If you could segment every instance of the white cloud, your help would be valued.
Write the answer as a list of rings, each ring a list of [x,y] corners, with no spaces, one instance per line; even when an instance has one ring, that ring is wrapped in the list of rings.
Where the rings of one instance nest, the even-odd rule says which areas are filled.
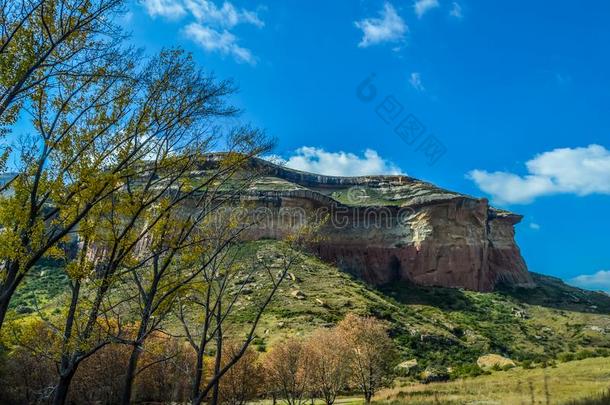
[[[239,46],[237,43],[237,37],[225,29],[219,31],[202,25],[198,23],[191,23],[186,26],[184,31],[187,36],[205,50],[211,52],[218,52],[222,54],[233,56],[236,61],[243,62],[255,65],[256,61],[250,50]]]
[[[415,12],[418,18],[422,18],[424,14],[431,10],[440,6],[438,0],[419,0],[415,1],[414,6]]]
[[[179,0],[142,0],[142,4],[143,4],[148,14],[152,17],[158,17],[156,16],[164,17],[170,19],[177,19],[182,17],[187,13],[181,1]]]
[[[380,18],[367,18],[363,20],[355,22],[356,27],[362,30],[364,36],[358,46],[361,47],[366,47],[386,42],[400,42],[404,40],[404,36],[408,31],[408,27],[404,21],[397,13],[393,6],[389,3],[385,3],[383,8],[380,12]]]
[[[580,196],[595,194],[610,195],[610,152],[602,146],[593,144],[586,147],[557,149],[537,155],[526,163],[528,174],[524,176],[502,171],[490,172],[483,170],[474,170],[468,173],[467,177],[473,180],[481,190],[491,195],[496,203],[509,203],[522,204],[529,203],[541,196],[557,194],[572,194]]]
[[[463,18],[462,9],[462,8],[457,2],[453,2],[452,4],[452,8],[449,13],[449,15],[458,19],[459,19]]]
[[[230,1],[224,1],[221,7],[217,6],[214,1],[206,0],[141,0],[148,14],[152,17],[160,16],[171,19],[178,19],[188,15],[196,21],[187,24],[183,29],[186,36],[208,52],[218,52],[222,54],[232,56],[237,62],[255,65],[256,59],[250,50],[238,45],[238,37],[230,30],[240,24],[248,24],[261,28],[265,25],[256,11],[236,8]]]
[[[336,152],[328,152],[321,148],[304,146],[296,150],[292,156],[284,160],[285,166],[298,170],[326,175],[339,176],[355,176],[370,175],[393,174],[402,174],[401,169],[391,162],[383,158],[375,151],[371,149],[366,149],[362,156],[347,152],[342,151]]]
[[[261,28],[264,26],[264,22],[261,20],[256,12],[243,9],[237,9],[231,2],[224,2],[221,8],[217,6],[211,1],[203,0],[185,0],[185,6],[199,22],[206,23],[228,28],[232,28],[239,24],[251,24]]]
[[[601,290],[605,291],[610,292],[610,271],[601,270],[591,275],[580,275],[570,280],[570,283],[583,288],[595,290]]]
[[[529,224],[529,227],[534,230],[540,230],[541,228],[539,224],[535,223],[533,223],[533,222]]]
[[[418,72],[412,72],[409,79],[409,83],[410,83],[412,87],[419,91],[424,91],[425,89],[422,83],[421,78],[421,74]]]

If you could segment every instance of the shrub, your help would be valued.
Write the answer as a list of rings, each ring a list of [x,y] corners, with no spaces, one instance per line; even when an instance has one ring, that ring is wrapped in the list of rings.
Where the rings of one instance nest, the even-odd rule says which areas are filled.
[[[574,360],[575,358],[575,357],[574,353],[568,352],[562,352],[564,353],[560,353],[557,357],[559,361],[564,362],[569,362]]]
[[[467,364],[463,365],[460,365],[452,368],[449,376],[453,379],[461,377],[476,377],[482,375],[487,375],[491,373],[482,369],[476,364]]]
[[[585,349],[577,352],[575,356],[576,360],[581,360],[592,357],[595,357],[595,353],[594,352],[590,350]]]
[[[524,369],[530,369],[534,368],[534,366],[531,360],[527,359],[529,360],[524,360],[521,364]]]
[[[15,308],[15,312],[18,314],[28,314],[34,312],[34,309],[27,305],[20,305]]]

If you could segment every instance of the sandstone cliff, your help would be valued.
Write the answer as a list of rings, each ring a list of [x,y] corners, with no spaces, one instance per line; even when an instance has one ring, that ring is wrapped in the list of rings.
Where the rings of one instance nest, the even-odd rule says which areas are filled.
[[[251,239],[279,238],[286,234],[302,220],[304,215],[327,213],[330,219],[321,230],[321,241],[311,248],[323,259],[336,264],[342,269],[376,285],[405,280],[422,285],[453,287],[481,291],[491,291],[500,283],[533,287],[533,281],[514,239],[514,225],[521,220],[522,216],[488,206],[488,201],[449,191],[407,176],[382,176],[342,177],[324,176],[292,170],[258,159],[253,159],[248,170],[257,170],[260,176],[248,191],[249,198],[258,208],[264,208],[264,226],[256,227],[246,236]]]

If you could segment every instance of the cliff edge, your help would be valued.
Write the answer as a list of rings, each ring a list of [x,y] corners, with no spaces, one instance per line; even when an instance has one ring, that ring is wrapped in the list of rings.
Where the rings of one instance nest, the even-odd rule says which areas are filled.
[[[248,169],[257,171],[258,177],[248,191],[250,202],[265,209],[266,227],[256,227],[248,233],[247,239],[277,239],[286,234],[303,219],[303,215],[326,213],[329,219],[320,230],[321,240],[311,247],[319,257],[372,284],[379,285],[407,280],[418,285],[462,288],[478,291],[492,291],[500,284],[527,287],[535,285],[514,238],[514,227],[523,216],[491,207],[486,199],[473,197],[447,190],[411,177],[401,175],[348,177],[326,176],[293,170],[261,159],[251,159]]]

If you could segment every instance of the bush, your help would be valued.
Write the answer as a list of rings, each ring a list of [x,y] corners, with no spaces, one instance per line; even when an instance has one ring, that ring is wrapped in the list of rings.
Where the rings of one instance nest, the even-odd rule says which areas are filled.
[[[524,369],[533,369],[534,367],[534,366],[531,360],[524,360],[521,364]]]
[[[577,352],[575,356],[576,360],[582,360],[587,358],[596,357],[594,352],[590,350],[585,349]]]
[[[430,367],[420,374],[420,378],[424,384],[435,382],[442,382],[447,381],[451,378],[445,367]]]
[[[482,369],[476,364],[467,364],[463,365],[460,365],[452,368],[450,375],[451,379],[463,377],[476,377],[482,375],[487,375],[491,373]]]
[[[609,357],[610,355],[610,349],[606,348],[596,348],[595,351],[596,357]]]
[[[560,353],[557,357],[560,362],[569,362],[575,360],[575,354],[570,352],[562,352],[564,353]]]
[[[20,305],[16,307],[15,312],[18,314],[26,314],[33,313],[34,311],[34,309],[27,305]]]

